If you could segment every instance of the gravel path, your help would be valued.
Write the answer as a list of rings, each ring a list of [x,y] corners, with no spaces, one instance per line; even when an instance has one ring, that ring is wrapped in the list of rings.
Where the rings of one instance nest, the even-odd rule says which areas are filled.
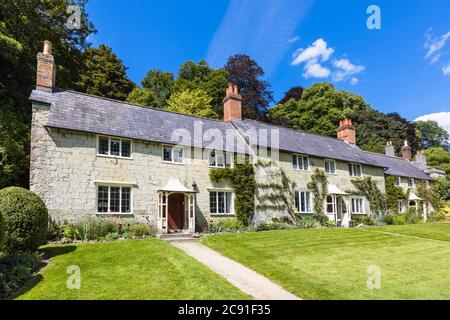
[[[200,262],[207,266],[212,270],[225,278],[231,283],[242,291],[250,295],[257,300],[301,300],[300,298],[287,291],[267,278],[248,268],[243,265],[223,256],[217,252],[197,242],[172,242],[173,245],[179,248]]]

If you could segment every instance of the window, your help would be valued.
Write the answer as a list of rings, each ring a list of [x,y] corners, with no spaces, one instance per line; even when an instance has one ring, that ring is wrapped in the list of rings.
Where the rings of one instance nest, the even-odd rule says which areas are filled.
[[[327,214],[335,214],[336,212],[336,198],[334,196],[330,195],[326,197],[326,210]]]
[[[328,174],[336,174],[336,162],[333,160],[325,160],[325,172]]]
[[[295,155],[293,155],[293,166],[294,170],[309,171],[309,165],[310,167],[309,161],[309,157],[305,156]]]
[[[180,164],[184,162],[184,149],[181,147],[163,146],[163,161],[167,162],[180,163]]]
[[[399,213],[405,213],[406,211],[406,202],[402,200],[398,201],[398,207]]]
[[[98,186],[97,196],[98,208],[98,213],[126,214],[131,213],[131,187],[113,186]]]
[[[394,181],[395,186],[400,186],[401,184],[401,177],[396,177],[395,176]]]
[[[209,154],[209,166],[212,167],[225,168],[230,168],[232,164],[232,158],[230,154],[216,151],[211,151]]]
[[[361,177],[362,175],[362,168],[360,164],[356,164],[350,163],[349,166],[349,170],[350,176],[355,177]]]
[[[118,157],[131,158],[131,141],[125,139],[105,137],[98,137],[98,147],[97,154],[100,155],[113,156]]]
[[[233,214],[232,205],[233,199],[232,192],[218,191],[211,191],[210,194],[210,213],[212,214],[223,215],[228,215]]]
[[[408,178],[408,187],[414,187],[415,183],[414,179],[412,178]]]
[[[364,212],[364,202],[362,198],[352,198],[351,201],[351,205],[352,213],[363,214]]]
[[[295,205],[299,213],[313,213],[312,206],[312,195],[310,191],[299,191],[295,193]]]

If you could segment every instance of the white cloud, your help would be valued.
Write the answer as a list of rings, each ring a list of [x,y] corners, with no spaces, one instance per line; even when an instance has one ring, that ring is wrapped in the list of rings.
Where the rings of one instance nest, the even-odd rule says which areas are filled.
[[[300,38],[298,35],[288,40],[288,44],[292,44],[297,42],[301,39]]]
[[[355,65],[351,63],[348,59],[343,58],[343,59],[333,61],[333,65],[336,69],[336,70],[333,75],[333,80],[336,82],[344,81],[348,79],[352,76],[360,73],[364,71],[365,70],[365,66],[361,65]],[[358,80],[356,77],[352,77],[351,82],[352,84],[356,84]]]
[[[328,47],[327,43],[322,39],[318,39],[310,46],[306,49],[302,48],[298,50],[294,53],[294,58],[291,65],[298,65],[302,63],[311,61],[313,60],[318,61],[319,57],[323,62],[328,60],[330,56],[334,53],[334,49]]]
[[[352,77],[351,82],[352,85],[356,85],[359,81],[360,80],[355,77]]]
[[[328,68],[322,66],[316,59],[312,59],[306,64],[303,75],[306,79],[311,78],[326,78],[330,76],[331,72]]]
[[[443,74],[446,75],[450,75],[450,64],[449,62],[446,66],[442,67]]]
[[[446,45],[448,40],[450,39],[450,31],[440,36],[435,36],[430,27],[425,35],[426,36],[426,40],[424,44],[424,48],[428,51],[427,52],[424,59],[431,59],[431,63],[436,63],[445,53],[441,51]]]
[[[421,116],[414,120],[415,122],[418,121],[424,121],[433,120],[435,121],[450,134],[450,112],[440,112],[438,113],[434,113]]]

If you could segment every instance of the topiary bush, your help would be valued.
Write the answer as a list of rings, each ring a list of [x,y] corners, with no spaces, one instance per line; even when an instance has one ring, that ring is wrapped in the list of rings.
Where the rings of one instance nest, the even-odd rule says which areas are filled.
[[[0,190],[0,213],[3,215],[5,235],[4,239],[3,250],[8,253],[25,252],[32,252],[36,251],[46,238],[48,227],[48,211],[45,204],[37,195],[30,191],[22,188],[14,187],[11,187]]]

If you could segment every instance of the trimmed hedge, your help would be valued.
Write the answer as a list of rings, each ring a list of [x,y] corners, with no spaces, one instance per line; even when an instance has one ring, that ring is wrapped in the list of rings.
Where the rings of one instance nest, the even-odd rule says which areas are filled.
[[[30,191],[22,188],[14,187],[11,187],[0,190],[0,212],[3,216],[5,228],[5,235],[3,249],[6,253],[27,252],[32,252],[36,251],[46,238],[48,227],[48,211],[43,201],[37,195]]]

